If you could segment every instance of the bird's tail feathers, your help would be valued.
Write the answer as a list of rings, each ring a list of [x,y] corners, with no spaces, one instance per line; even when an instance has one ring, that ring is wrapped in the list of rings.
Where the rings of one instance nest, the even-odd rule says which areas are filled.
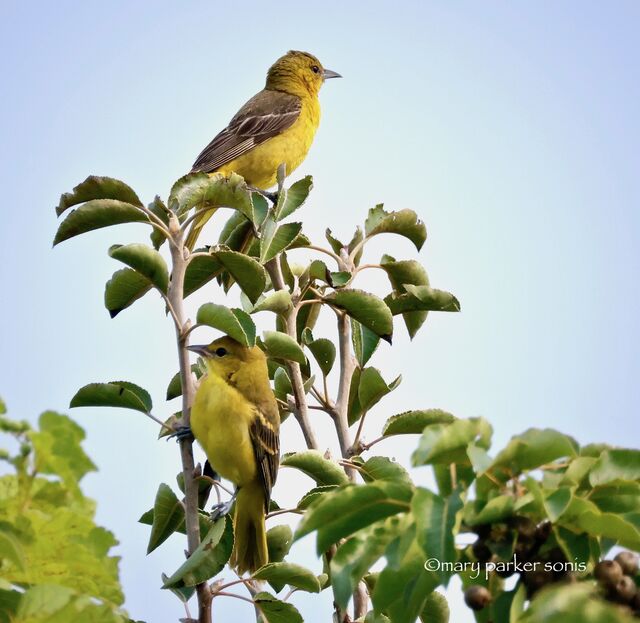
[[[218,208],[212,208],[212,209],[204,213],[194,220],[187,235],[185,242],[185,246],[191,251],[194,249],[199,236],[203,228],[210,218],[214,215]]]
[[[268,556],[264,509],[264,494],[260,483],[252,483],[241,488],[238,492],[235,509],[234,522],[234,532],[235,540],[230,562],[237,570],[240,575],[246,571],[253,572],[268,562]]]

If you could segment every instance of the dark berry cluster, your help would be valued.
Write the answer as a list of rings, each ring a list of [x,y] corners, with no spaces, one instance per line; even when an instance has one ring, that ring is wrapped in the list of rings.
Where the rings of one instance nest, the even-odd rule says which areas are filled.
[[[638,555],[628,551],[622,551],[615,556],[614,560],[601,560],[594,569],[594,576],[597,581],[605,599],[614,603],[620,604],[632,611],[636,617],[640,617],[640,591],[636,583],[636,577],[638,573]]]
[[[568,561],[563,551],[550,539],[552,528],[550,521],[536,523],[526,516],[513,516],[501,522],[474,526],[470,529],[477,534],[478,538],[471,547],[474,559],[503,579],[519,573],[519,580],[525,587],[529,600],[544,586],[562,581],[569,582],[577,581],[576,564]],[[637,583],[639,560],[637,554],[623,550],[612,560],[603,560],[594,567],[593,576],[597,581],[603,598],[623,606],[640,618],[640,590]],[[492,602],[492,593],[483,585],[471,585],[465,592],[465,603],[473,610],[481,610]],[[583,579],[587,578],[586,574],[580,573]]]

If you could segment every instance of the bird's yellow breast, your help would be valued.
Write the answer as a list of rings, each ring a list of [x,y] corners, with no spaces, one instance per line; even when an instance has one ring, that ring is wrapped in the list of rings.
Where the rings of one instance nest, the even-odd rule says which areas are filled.
[[[264,189],[270,188],[276,184],[277,167],[285,162],[287,175],[297,168],[305,158],[311,145],[320,121],[320,106],[316,97],[302,98],[302,106],[299,116],[293,125],[280,134],[253,148],[248,152],[224,165],[218,170],[227,176],[232,171],[242,176],[248,184]]]
[[[210,374],[202,379],[194,400],[191,411],[191,428],[196,439],[202,447],[214,470],[223,477],[231,481],[237,486],[242,486],[256,479],[257,470],[252,443],[249,434],[250,426],[255,417],[254,406],[235,389],[218,376]]]

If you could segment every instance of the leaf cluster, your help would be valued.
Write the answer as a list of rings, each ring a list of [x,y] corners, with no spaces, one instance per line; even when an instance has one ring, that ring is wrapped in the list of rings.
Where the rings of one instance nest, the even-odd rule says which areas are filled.
[[[48,411],[40,416],[37,427],[8,418],[0,401],[0,430],[5,438],[0,455],[11,471],[0,478],[0,622],[31,623],[61,621],[94,621],[98,623],[124,623],[131,621],[121,607],[124,599],[118,577],[118,557],[109,554],[117,542],[111,532],[94,524],[95,504],[81,492],[79,485],[82,477],[96,468],[81,447],[85,432],[67,416]]]

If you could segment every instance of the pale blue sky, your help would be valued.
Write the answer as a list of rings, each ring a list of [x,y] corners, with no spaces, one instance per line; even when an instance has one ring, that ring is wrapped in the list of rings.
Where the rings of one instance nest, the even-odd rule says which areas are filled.
[[[171,331],[158,300],[149,297],[111,322],[102,304],[104,282],[118,266],[105,255],[109,244],[143,239],[147,232],[140,225],[96,232],[51,250],[58,196],[92,173],[123,178],[146,200],[167,189],[244,101],[262,87],[267,67],[288,48],[309,50],[345,78],[327,83],[321,95],[324,117],[310,156],[298,173],[313,173],[317,187],[301,216],[311,237],[319,243],[326,225],[346,238],[374,204],[383,201],[389,209],[414,208],[426,222],[430,236],[421,255],[435,287],[452,290],[462,302],[462,314],[433,316],[412,344],[399,327],[395,348],[384,348],[374,361],[389,378],[402,371],[404,383],[369,419],[369,439],[386,416],[412,407],[442,407],[462,417],[484,415],[494,424],[497,444],[530,426],[554,426],[584,441],[637,445],[640,401],[637,320],[640,316],[638,174],[640,167],[638,2],[346,2],[296,3],[285,0],[277,3],[245,2],[231,9],[214,2],[3,2],[0,6],[0,73],[2,77],[0,171],[4,196],[4,221],[0,231],[2,370],[0,390],[14,416],[33,417],[46,407],[64,411],[75,389],[89,381],[125,378],[152,390],[158,415],[167,415],[173,406],[163,403],[164,386],[176,367]],[[151,504],[159,481],[172,482],[179,465],[176,447],[155,441],[155,427],[138,414],[85,410],[72,413],[88,431],[87,449],[101,471],[86,478],[86,491],[98,500],[98,519],[120,538],[121,572],[131,616],[153,622],[175,620],[184,613],[172,596],[158,590],[160,571],[170,572],[179,564],[183,545],[179,538],[145,558],[148,529],[134,522]],[[293,502],[307,483],[284,471],[275,498]],[[371,259],[386,251],[399,258],[416,256],[402,240],[372,244]],[[251,620],[245,603],[215,607],[228,620]],[[403,461],[414,447],[414,440],[401,440],[386,448]],[[310,600],[297,601],[307,621],[326,621]],[[299,545],[300,556],[319,571],[309,538]],[[288,423],[283,442],[286,451],[298,447],[301,439]],[[383,292],[385,283],[369,275],[363,286]],[[472,620],[463,607],[456,605],[456,623]],[[323,421],[323,443],[334,446]],[[424,469],[415,478],[428,483]]]

